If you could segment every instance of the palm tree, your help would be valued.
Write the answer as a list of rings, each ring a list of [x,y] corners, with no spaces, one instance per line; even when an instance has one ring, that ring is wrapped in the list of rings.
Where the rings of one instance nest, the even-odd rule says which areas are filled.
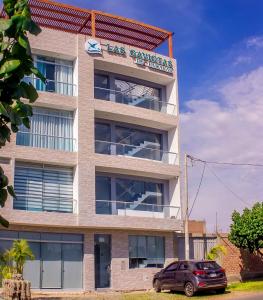
[[[15,240],[11,249],[10,249],[12,256],[13,260],[15,263],[15,268],[17,273],[19,274],[23,274],[23,270],[25,262],[29,259],[32,260],[34,259],[34,256],[29,246],[27,241],[23,239],[19,240]]]

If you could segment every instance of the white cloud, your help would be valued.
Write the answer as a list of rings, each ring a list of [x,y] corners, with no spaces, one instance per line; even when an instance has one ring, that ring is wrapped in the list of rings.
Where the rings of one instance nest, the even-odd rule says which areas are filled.
[[[263,36],[257,36],[253,37],[251,37],[247,40],[247,44],[246,42],[248,49],[249,47],[262,48],[263,46]]]
[[[254,163],[259,162],[263,163],[263,75],[263,66],[241,76],[232,78],[222,84],[217,86],[217,91],[221,97],[220,102],[215,102],[210,99],[199,99],[186,102],[187,112],[181,114],[181,131],[182,149],[188,153],[200,158],[210,161],[245,162]],[[198,200],[191,217],[201,219],[206,218],[209,230],[213,230],[215,222],[215,214],[217,210],[220,223],[220,227],[226,230],[230,222],[230,217],[234,208],[240,210],[244,208],[244,204],[228,191],[213,175],[207,168],[205,175],[204,181]],[[245,201],[251,205],[256,201],[263,201],[263,186],[261,182],[263,177],[263,168],[249,167],[238,167],[214,166],[213,164],[212,168],[225,184],[229,187]],[[190,167],[190,194],[192,200],[200,177],[202,165]]]

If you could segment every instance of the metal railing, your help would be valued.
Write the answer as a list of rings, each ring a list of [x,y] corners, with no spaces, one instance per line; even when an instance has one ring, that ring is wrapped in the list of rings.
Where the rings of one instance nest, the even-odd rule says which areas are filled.
[[[16,136],[16,144],[18,145],[34,147],[45,148],[57,150],[73,152],[76,151],[76,139],[72,138],[53,136],[42,134],[27,132],[25,132],[19,131]]]
[[[96,214],[105,214],[112,215],[127,216],[142,217],[165,218],[176,219],[180,219],[180,206],[161,205],[157,204],[141,203],[137,205],[134,205],[134,202],[129,202],[110,200],[96,200]]]
[[[111,142],[98,140],[95,140],[95,151],[96,153],[112,155],[120,155],[133,157],[145,159],[158,161],[169,164],[177,164],[177,157],[178,157],[177,153],[171,152],[166,151],[154,148],[138,146],[134,145],[118,143]]]
[[[137,107],[153,110],[173,115],[176,114],[176,105],[164,101],[160,101],[159,98],[153,96],[147,95],[134,95],[130,93],[125,93],[121,91],[114,90],[100,87],[94,87],[94,98],[97,99],[111,101],[118,103],[120,103]]]
[[[17,194],[16,199],[14,199],[13,203],[14,209],[30,211],[47,212],[52,212],[71,213],[76,212],[76,210],[77,200],[71,198],[67,198],[59,197],[58,198],[44,197],[43,199],[39,199],[39,197],[29,196],[24,196]]]
[[[45,84],[38,78],[34,76],[26,76],[24,79],[25,82],[29,83],[29,82],[39,91],[56,93],[69,96],[76,96],[77,94],[77,88],[75,84],[71,83],[63,82],[55,80],[47,79]]]

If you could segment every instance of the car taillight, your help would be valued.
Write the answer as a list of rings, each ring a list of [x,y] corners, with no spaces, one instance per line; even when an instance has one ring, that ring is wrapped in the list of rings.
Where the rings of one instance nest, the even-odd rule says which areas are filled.
[[[193,271],[193,274],[197,276],[204,275],[205,275],[205,271],[203,270],[197,270]]]
[[[219,272],[224,273],[225,273],[225,269],[221,268],[219,271]]]

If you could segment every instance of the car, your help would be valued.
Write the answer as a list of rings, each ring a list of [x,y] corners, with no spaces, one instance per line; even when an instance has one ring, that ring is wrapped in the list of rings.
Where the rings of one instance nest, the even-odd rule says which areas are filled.
[[[170,264],[159,272],[154,275],[153,282],[153,286],[156,292],[161,292],[162,290],[179,291],[184,291],[186,296],[191,297],[198,291],[210,290],[214,290],[218,293],[224,293],[227,286],[227,279],[225,274],[225,270],[221,267],[214,261],[210,260],[187,260],[183,261],[176,261]]]

